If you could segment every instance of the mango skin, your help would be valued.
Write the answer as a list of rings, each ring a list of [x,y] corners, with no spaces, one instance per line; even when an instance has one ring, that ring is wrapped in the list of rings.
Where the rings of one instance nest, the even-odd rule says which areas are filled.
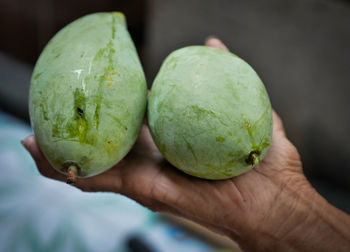
[[[248,171],[262,160],[268,150],[272,135],[272,110],[269,98],[263,83],[256,73],[244,60],[229,52],[205,46],[190,46],[172,52],[164,61],[152,87],[148,107],[148,120],[151,133],[158,148],[167,160],[176,167],[186,173],[198,177],[208,179],[224,179],[233,177]]]
[[[65,27],[56,34],[47,45],[38,59],[32,76],[29,101],[29,108],[31,123],[37,140],[44,155],[55,169],[66,174],[69,164],[78,165],[78,177],[87,177],[98,174],[110,168],[123,158],[131,148],[139,133],[144,117],[147,99],[147,89],[145,77],[135,47],[126,27],[125,15],[116,11],[112,13],[97,13],[88,15],[78,19]]]

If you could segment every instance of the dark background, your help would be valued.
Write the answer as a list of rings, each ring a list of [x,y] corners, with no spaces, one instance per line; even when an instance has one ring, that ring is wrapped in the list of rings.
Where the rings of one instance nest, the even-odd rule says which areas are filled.
[[[28,122],[28,93],[32,69],[41,51],[50,38],[61,28],[75,19],[85,14],[101,11],[121,11],[126,14],[129,30],[138,49],[150,87],[163,59],[174,49],[193,44],[202,44],[207,36],[216,34],[235,53],[252,65],[265,83],[273,106],[283,119],[288,136],[300,151],[304,165],[304,171],[315,188],[334,205],[350,213],[350,98],[350,2],[338,0],[205,0],[148,0],[120,1],[104,0],[96,1],[70,0],[0,0],[0,109],[16,116]]]

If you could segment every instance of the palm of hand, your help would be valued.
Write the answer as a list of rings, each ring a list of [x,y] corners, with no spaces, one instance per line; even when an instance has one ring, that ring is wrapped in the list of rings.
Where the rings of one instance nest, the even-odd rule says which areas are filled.
[[[211,181],[195,178],[182,173],[166,162],[156,147],[153,141],[147,126],[143,125],[140,135],[132,150],[121,162],[109,170],[97,176],[77,180],[75,186],[85,191],[110,191],[123,194],[134,199],[154,211],[165,211],[191,219],[215,231],[229,235],[235,239],[239,239],[231,228],[232,224],[239,229],[255,229],[263,226],[262,222],[267,222],[273,211],[273,205],[281,193],[281,189],[291,183],[307,183],[301,175],[301,163],[297,152],[292,144],[285,138],[283,128],[279,117],[274,113],[274,126],[271,146],[267,155],[261,163],[250,171],[235,178],[218,181]],[[39,171],[45,176],[63,181],[67,178],[53,169],[40,151],[34,136],[30,136],[25,141],[25,145],[36,161]]]

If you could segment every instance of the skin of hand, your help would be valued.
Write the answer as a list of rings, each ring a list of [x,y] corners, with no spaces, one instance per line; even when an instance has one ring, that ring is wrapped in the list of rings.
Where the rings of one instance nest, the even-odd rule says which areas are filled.
[[[298,152],[294,146],[286,137],[282,122],[278,115],[273,110],[273,133],[271,145],[268,153],[261,163],[248,172],[232,179],[209,181],[189,176],[179,171],[166,162],[156,147],[146,124],[142,126],[140,135],[132,150],[124,159],[111,169],[97,176],[77,180],[75,186],[86,192],[108,191],[122,194],[133,199],[152,210],[171,213],[194,221],[214,231],[230,237],[234,240],[246,251],[350,251],[350,217],[326,202],[312,187],[303,174],[301,161]],[[41,174],[49,178],[66,181],[66,176],[54,170],[43,155],[36,141],[35,136],[29,136],[21,142],[32,156]],[[227,47],[217,38],[209,38],[204,45],[228,51]]]

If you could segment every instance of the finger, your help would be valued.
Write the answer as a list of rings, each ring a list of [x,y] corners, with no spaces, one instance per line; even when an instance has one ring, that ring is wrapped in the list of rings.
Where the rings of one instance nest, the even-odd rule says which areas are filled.
[[[102,173],[101,174],[90,177],[84,178],[77,178],[77,179],[74,185],[75,186],[80,189],[86,192],[98,192],[96,191],[111,192],[120,193],[120,189],[122,185],[122,181],[119,170],[120,167],[114,167]]]
[[[205,45],[206,46],[207,46],[219,49],[226,51],[230,51],[228,49],[218,38],[214,37],[210,37],[206,40]]]
[[[278,115],[275,110],[272,110],[273,118],[273,132],[275,133],[282,134],[280,135],[285,136],[285,132],[282,120],[281,119]]]
[[[58,180],[65,181],[66,177],[62,174],[53,169],[45,157],[40,149],[35,137],[35,136],[31,135],[31,136],[26,137],[22,142],[23,145],[31,155],[33,158],[35,162],[40,173],[44,176]]]
[[[136,142],[132,149],[125,158],[129,161],[133,159],[133,158],[137,159],[140,156],[147,156],[156,160],[163,159],[163,157],[160,153],[154,142],[152,137],[148,126],[147,125],[143,125],[140,131],[139,137],[138,137]]]

